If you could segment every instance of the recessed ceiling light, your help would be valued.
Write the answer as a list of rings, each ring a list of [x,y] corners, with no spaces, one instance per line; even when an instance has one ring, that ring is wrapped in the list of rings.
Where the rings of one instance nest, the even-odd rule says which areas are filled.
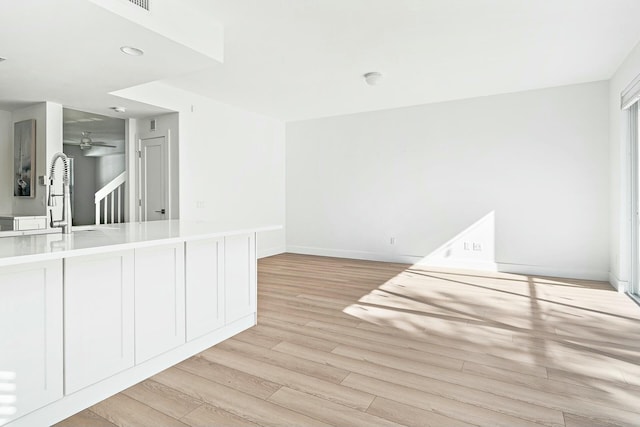
[[[119,49],[123,52],[128,55],[135,56],[142,56],[144,53],[144,51],[140,49],[134,47],[128,46],[124,46]]]
[[[379,72],[369,72],[363,75],[363,76],[367,84],[371,86],[375,85],[381,80],[382,76],[383,75]]]
[[[115,112],[122,113],[126,112],[126,108],[125,107],[115,106],[116,107],[111,107],[109,108],[115,111]]]

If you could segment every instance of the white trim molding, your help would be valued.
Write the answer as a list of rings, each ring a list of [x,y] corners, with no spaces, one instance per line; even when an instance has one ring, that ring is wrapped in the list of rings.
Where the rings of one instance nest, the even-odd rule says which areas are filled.
[[[554,277],[572,279],[601,281],[610,282],[610,273],[605,271],[574,269],[562,269],[554,267],[521,264],[490,262],[482,260],[441,258],[435,258],[406,255],[389,254],[373,252],[323,248],[289,245],[286,252],[301,254],[375,261],[404,263],[425,266],[475,270],[484,271],[501,272],[534,276]]]
[[[376,261],[389,262],[412,263],[410,260],[400,259],[389,254],[385,254],[372,252],[324,248],[303,246],[287,245],[286,252],[300,254],[353,259]]]
[[[259,259],[272,256],[281,254],[286,252],[286,250],[285,246],[281,245],[282,246],[278,246],[267,248],[258,248],[258,252],[257,257]]]
[[[609,274],[608,281],[614,289],[615,288],[619,293],[624,293],[628,292],[629,288],[629,282],[624,280],[622,280],[615,275],[615,273],[611,272]]]
[[[540,276],[572,279],[585,280],[600,281],[609,282],[609,273],[605,271],[590,270],[584,269],[568,269],[535,265],[504,263],[498,263],[498,271],[533,276]]]
[[[620,98],[620,106],[622,110],[628,109],[632,105],[640,100],[640,75],[635,77],[621,93]]]

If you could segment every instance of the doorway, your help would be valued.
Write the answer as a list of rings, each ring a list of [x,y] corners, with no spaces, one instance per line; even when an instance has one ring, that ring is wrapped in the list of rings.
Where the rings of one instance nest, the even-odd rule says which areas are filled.
[[[96,195],[101,194],[114,185],[115,180],[125,172],[126,165],[125,158],[125,120],[93,113],[63,108],[63,151],[71,160],[71,185],[72,225],[77,226],[108,222],[122,222],[125,216],[123,187],[113,193],[96,208]]]

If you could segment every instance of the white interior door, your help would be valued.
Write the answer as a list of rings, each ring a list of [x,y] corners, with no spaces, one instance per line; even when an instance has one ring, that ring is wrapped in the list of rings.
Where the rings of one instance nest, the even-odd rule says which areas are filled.
[[[169,185],[167,140],[165,136],[157,136],[159,137],[146,138],[140,139],[140,219],[143,221],[148,221],[170,219],[169,204]]]

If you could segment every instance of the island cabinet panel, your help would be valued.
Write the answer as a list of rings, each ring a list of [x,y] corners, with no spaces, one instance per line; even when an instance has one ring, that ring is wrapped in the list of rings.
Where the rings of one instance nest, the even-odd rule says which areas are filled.
[[[134,365],[134,251],[130,250],[99,255],[78,256],[65,259],[64,308],[65,330],[65,393],[70,394],[126,369]]]
[[[183,243],[135,249],[135,354],[136,364],[140,363],[185,343],[185,288],[184,247]]]
[[[255,233],[225,237],[224,242],[224,260],[226,323],[228,324],[252,313],[256,312],[256,262]]]
[[[62,291],[63,272],[61,260],[55,260],[0,268],[0,358],[0,425],[63,397],[63,355],[62,338],[63,334]]]
[[[274,229],[279,227],[236,228],[226,229],[215,223],[172,220],[140,223],[111,224],[86,230],[75,230],[72,236],[26,236],[0,240],[0,425],[23,427],[52,425],[110,396],[136,384],[255,325],[257,310],[256,232]]]
[[[185,252],[186,274],[186,326],[187,340],[190,341],[224,326],[225,322],[224,291],[224,238],[217,239],[206,239],[187,242]]]

